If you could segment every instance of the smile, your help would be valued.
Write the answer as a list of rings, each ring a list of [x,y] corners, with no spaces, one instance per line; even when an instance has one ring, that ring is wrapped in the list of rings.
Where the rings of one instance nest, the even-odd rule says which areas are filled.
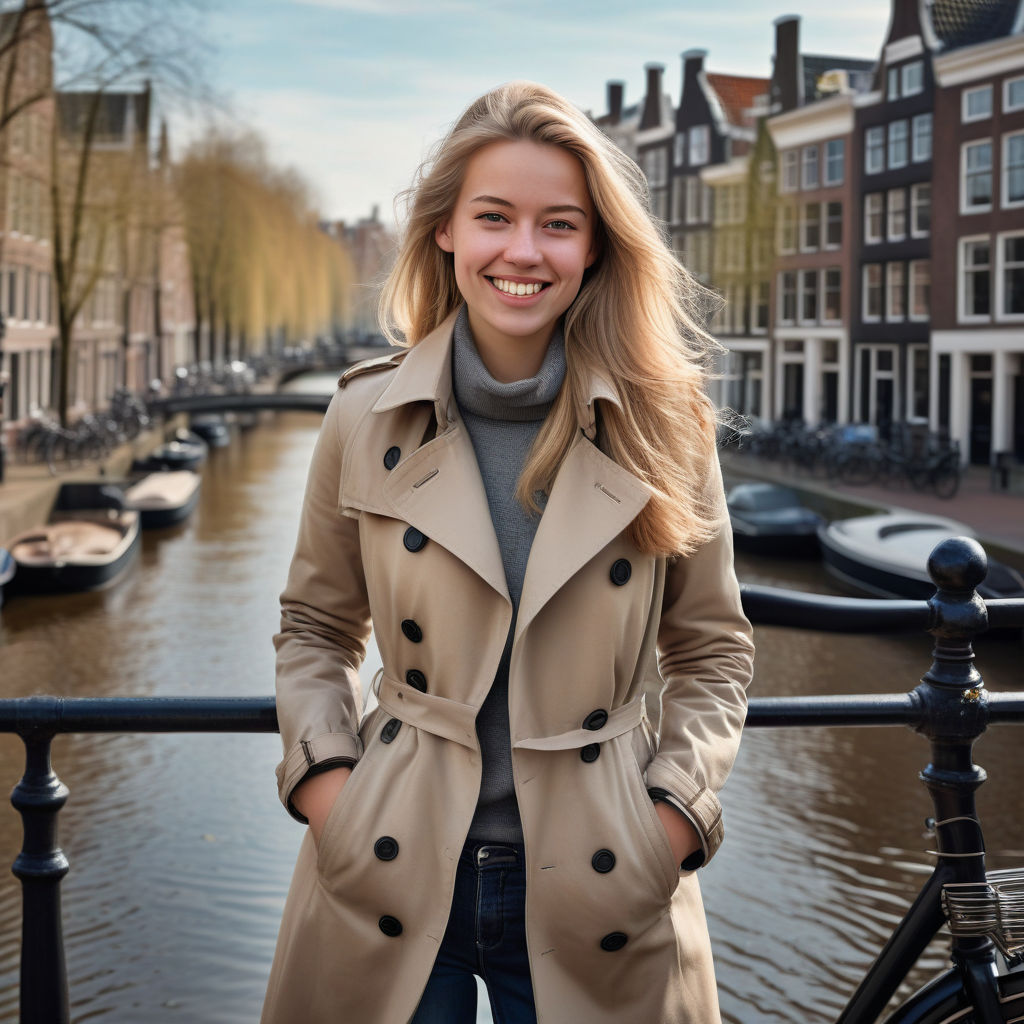
[[[527,283],[511,281],[495,277],[487,278],[495,288],[507,294],[515,296],[528,296],[533,295],[539,292],[549,284],[546,282],[535,282]]]

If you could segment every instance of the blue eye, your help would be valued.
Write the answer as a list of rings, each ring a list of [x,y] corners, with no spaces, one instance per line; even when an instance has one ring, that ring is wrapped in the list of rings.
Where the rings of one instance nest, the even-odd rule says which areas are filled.
[[[500,214],[491,212],[480,214],[477,219],[483,220],[489,223],[501,223],[505,221],[505,218]]]
[[[550,222],[547,226],[559,230],[575,230],[575,226],[568,222],[560,220]]]

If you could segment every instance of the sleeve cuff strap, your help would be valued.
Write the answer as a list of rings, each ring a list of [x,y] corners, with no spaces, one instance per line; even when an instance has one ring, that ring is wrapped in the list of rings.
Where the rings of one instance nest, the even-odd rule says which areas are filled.
[[[721,806],[715,794],[705,787],[701,788],[684,776],[668,769],[661,768],[653,762],[648,768],[646,784],[665,791],[669,802],[688,818],[694,826],[701,840],[703,847],[699,864],[688,862],[697,858],[688,858],[687,869],[705,864],[712,858],[721,844],[724,834]]]
[[[355,764],[362,756],[362,743],[358,735],[347,733],[328,733],[314,738],[297,742],[287,753],[276,769],[280,799],[293,817],[305,823],[305,819],[297,813],[291,803],[291,796],[295,788],[310,774],[341,763]]]

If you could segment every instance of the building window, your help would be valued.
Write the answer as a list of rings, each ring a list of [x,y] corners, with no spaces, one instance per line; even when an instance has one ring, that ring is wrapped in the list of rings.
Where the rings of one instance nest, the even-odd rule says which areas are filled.
[[[684,217],[687,224],[699,223],[700,217],[700,180],[695,176],[690,176],[685,179],[685,208]]]
[[[880,173],[884,168],[885,129],[879,126],[866,129],[865,136],[865,174]]]
[[[961,213],[969,213],[987,210],[991,207],[992,197],[992,144],[990,139],[978,142],[965,144],[963,148],[962,167],[962,182]]]
[[[806,147],[802,151],[802,189],[816,189],[819,185],[819,148],[815,145]]]
[[[920,162],[930,160],[932,155],[932,113],[926,113],[915,116],[912,120],[912,158],[914,162]]]
[[[780,300],[779,322],[783,324],[792,324],[796,318],[796,271],[785,271],[780,274]]]
[[[969,122],[991,117],[992,113],[992,85],[988,85],[962,90],[962,122]]]
[[[887,193],[887,237],[889,241],[900,241],[906,237],[906,195],[903,189],[893,189]]]
[[[930,183],[919,183],[911,186],[911,236],[916,237],[926,237],[930,232]]]
[[[841,246],[842,242],[843,210],[842,202],[834,201],[826,203],[826,229],[825,248],[837,248]]]
[[[668,218],[668,188],[654,188],[650,190],[650,201],[652,214],[659,220],[665,222]]]
[[[821,209],[819,203],[806,203],[801,206],[800,247],[802,252],[815,251],[820,247],[821,223]]]
[[[689,147],[690,165],[695,166],[706,164],[709,160],[710,134],[709,126],[701,125],[689,128]]]
[[[907,165],[908,159],[908,126],[906,120],[899,120],[890,123],[888,127],[888,165],[890,169],[900,168]]]
[[[799,153],[795,150],[790,150],[782,154],[782,172],[781,181],[782,191],[787,192],[797,191],[799,184]]]
[[[1003,166],[1002,203],[1004,207],[1024,204],[1024,133],[1015,133],[1004,136],[1002,153],[1003,157]]]
[[[910,320],[927,320],[930,313],[930,264],[928,260],[911,261],[909,265],[910,285]]]
[[[1001,285],[1000,315],[1006,317],[1024,317],[1024,235],[1002,236],[1000,240],[1001,269]]]
[[[882,265],[877,263],[865,265],[863,269],[863,308],[862,312],[864,321],[877,321],[881,318],[882,304]]]
[[[780,232],[779,245],[781,253],[791,253],[795,251],[796,244],[795,209],[791,204],[779,207],[779,218]]]
[[[919,60],[908,63],[902,67],[901,84],[903,97],[908,97],[921,93],[923,89],[923,62]]]
[[[645,175],[651,188],[663,187],[667,182],[667,151],[663,146],[648,150],[642,154],[642,164]]]
[[[908,353],[909,379],[908,384],[911,390],[908,400],[908,409],[911,418],[918,420],[927,420],[929,411],[929,391],[930,375],[928,346],[924,345],[909,346]]]
[[[674,136],[674,162],[676,166],[681,166],[685,164],[686,146],[686,133],[681,131]]]
[[[1004,113],[1010,112],[1024,108],[1024,77],[1014,78],[1004,81],[1003,106]]]
[[[891,262],[886,265],[886,321],[900,321],[904,319],[906,311],[905,290],[905,265],[901,262]]]
[[[751,290],[755,300],[755,305],[752,315],[752,328],[755,333],[766,333],[769,323],[770,285],[768,281],[761,281]]]
[[[991,270],[990,243],[988,239],[962,241],[962,286],[961,317],[965,319],[990,316],[991,310]]]
[[[887,70],[887,99],[891,101],[899,98],[899,68],[893,67]]]
[[[824,304],[822,322],[839,322],[841,318],[841,270],[837,266],[824,270]]]
[[[865,196],[864,211],[864,237],[867,244],[881,242],[883,237],[882,228],[883,193],[872,193]]]
[[[825,172],[824,185],[833,186],[842,184],[844,180],[845,160],[845,139],[835,139],[827,142],[825,149]]]
[[[805,323],[815,323],[818,318],[818,272],[814,270],[805,270],[800,272],[800,322]]]

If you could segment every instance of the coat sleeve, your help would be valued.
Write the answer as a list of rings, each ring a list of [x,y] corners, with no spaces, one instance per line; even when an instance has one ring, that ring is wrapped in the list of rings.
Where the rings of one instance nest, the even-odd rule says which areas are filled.
[[[716,460],[711,484],[713,505],[719,510],[720,528],[716,536],[690,556],[676,559],[668,565],[658,639],[659,669],[664,682],[658,751],[648,767],[645,781],[656,797],[664,799],[687,815],[700,836],[704,849],[683,865],[688,868],[700,866],[714,855],[724,836],[717,793],[729,774],[736,755],[747,706],[745,691],[753,672],[752,629],[743,612],[733,564],[732,539],[725,508],[720,470]]]
[[[297,542],[281,604],[281,631],[275,636],[277,713],[285,755],[277,769],[279,795],[289,812],[300,821],[305,821],[290,802],[293,790],[309,774],[357,761],[363,752],[358,729],[363,704],[358,674],[370,633],[370,613],[359,543],[359,521],[338,511],[346,416],[344,391],[338,391],[330,403],[314,450],[302,508]]]

